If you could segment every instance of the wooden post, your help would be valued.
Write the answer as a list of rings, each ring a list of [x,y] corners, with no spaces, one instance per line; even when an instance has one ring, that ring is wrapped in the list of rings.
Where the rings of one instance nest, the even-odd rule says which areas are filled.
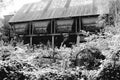
[[[15,27],[15,25],[13,25],[13,30],[14,36],[16,34]]]
[[[79,18],[79,28],[76,29],[80,29],[78,31],[76,44],[77,44],[77,47],[79,45],[80,41],[80,35],[79,35],[81,28],[81,18]]]
[[[53,25],[52,21],[53,22],[51,19],[51,34],[53,33],[53,26],[52,25]]]
[[[51,22],[51,34],[54,33],[53,30],[54,32],[53,28],[54,30],[53,21],[52,19]],[[54,35],[52,35],[52,49],[54,49]]]
[[[30,36],[31,34],[30,39],[30,46],[32,46],[33,42],[33,36],[32,38],[33,31],[33,27],[31,22],[30,21],[29,33]]]
[[[80,42],[80,37],[78,33],[77,35],[77,41],[76,42],[77,46],[78,46]]]
[[[31,35],[30,38],[30,46],[32,46],[33,37]]]
[[[27,34],[30,35],[31,35],[31,27],[29,23],[28,29],[29,29]]]
[[[56,32],[56,20],[54,20],[54,35]]]
[[[75,26],[76,24],[75,29],[76,34],[77,32],[77,28],[78,30],[77,26],[78,28],[77,23],[77,19],[75,19]]]
[[[52,35],[52,47],[54,51],[55,45],[55,35]],[[56,29],[55,20],[53,20],[54,23],[52,29],[53,27],[53,33],[55,34],[56,33],[55,30]]]
[[[82,25],[81,26],[82,22],[81,17],[79,17],[79,32],[80,32]]]
[[[52,47],[54,50],[54,37],[56,36],[52,35]]]

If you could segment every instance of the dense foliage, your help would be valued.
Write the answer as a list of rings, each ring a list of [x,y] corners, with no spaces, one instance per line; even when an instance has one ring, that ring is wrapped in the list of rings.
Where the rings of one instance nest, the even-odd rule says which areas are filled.
[[[33,49],[28,47],[28,45],[17,44],[17,46],[15,47],[10,44],[4,46],[2,42],[1,41],[0,56],[0,73],[4,75],[1,75],[0,78],[2,80],[6,79],[7,80],[52,80],[97,80],[105,80],[110,79],[108,75],[112,73],[116,74],[120,73],[115,71],[118,70],[119,70],[119,45],[117,45],[119,40],[119,38],[120,36],[113,35],[110,37],[105,35],[105,36],[101,38],[100,35],[92,35],[88,37],[90,41],[85,42],[87,43],[82,43],[78,46],[75,46],[75,44],[72,48],[62,47],[59,49],[55,48],[54,50],[50,48],[48,49],[35,48],[33,52]],[[101,45],[101,41],[105,43]],[[109,67],[109,65],[110,64],[113,66]],[[108,40],[110,41],[105,41]],[[113,41],[116,40],[115,42]],[[115,66],[118,65],[117,67]],[[110,70],[109,72],[107,71]],[[112,46],[111,44],[112,42]]]
[[[96,79],[99,80],[120,80],[120,65],[116,65],[114,66],[110,64],[108,66],[104,68],[100,74],[100,76]]]
[[[17,43],[16,46],[13,46],[14,42],[10,42],[10,44],[3,43],[3,41],[0,41],[0,80],[119,80],[120,78],[120,30],[119,26],[120,26],[117,21],[117,15],[114,10],[116,9],[114,3],[111,5],[113,6],[111,10],[112,12],[108,15],[102,15],[100,16],[98,21],[97,22],[97,27],[102,27],[100,33],[94,34],[89,32],[83,31],[83,35],[89,36],[85,38],[86,42],[85,43],[81,43],[78,45],[72,45],[72,48],[62,47],[53,49],[49,48],[45,48],[38,47],[32,48],[28,45],[24,45],[20,43]]]

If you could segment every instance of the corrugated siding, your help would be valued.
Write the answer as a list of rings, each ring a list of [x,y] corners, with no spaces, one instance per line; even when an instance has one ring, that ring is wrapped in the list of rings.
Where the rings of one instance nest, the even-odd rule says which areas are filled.
[[[46,19],[53,18],[59,18],[63,17],[76,16],[91,15],[100,14],[106,13],[109,13],[109,1],[111,0],[46,0],[42,0],[41,2],[29,4],[24,5],[15,15],[9,22],[22,22],[36,20]]]

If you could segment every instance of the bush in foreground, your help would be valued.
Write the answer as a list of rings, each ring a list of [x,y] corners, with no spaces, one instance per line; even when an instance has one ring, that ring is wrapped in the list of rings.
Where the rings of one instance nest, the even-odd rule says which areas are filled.
[[[108,66],[104,68],[100,74],[100,76],[95,80],[120,80],[120,65],[114,65],[114,66],[111,64],[108,65]]]

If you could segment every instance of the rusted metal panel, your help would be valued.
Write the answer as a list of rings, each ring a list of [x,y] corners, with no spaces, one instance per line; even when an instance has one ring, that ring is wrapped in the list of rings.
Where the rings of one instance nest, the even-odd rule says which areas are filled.
[[[41,1],[36,3],[28,4],[24,5],[15,15],[9,22],[22,22],[36,20],[48,19],[55,18],[67,17],[72,16],[72,17],[75,16],[91,15],[101,14],[106,13],[104,14],[109,13],[109,1],[112,1],[110,0],[44,0]]]
[[[15,33],[20,34],[26,34],[26,31],[28,27],[28,24],[27,23],[23,23],[21,24],[16,24],[14,25],[15,31]]]
[[[41,27],[40,28],[45,26],[49,26],[47,25],[51,22],[49,21],[41,21],[37,22],[33,22],[34,27],[39,27],[37,28]]]
[[[64,25],[73,25],[73,20],[58,20],[57,23],[57,25],[61,26]]]
[[[40,28],[36,27],[34,30],[34,34],[47,33],[47,27],[45,25],[44,28]]]
[[[82,29],[88,31],[94,31],[92,32],[96,31],[100,31],[98,30],[102,27],[95,26],[98,24],[96,24],[98,19],[97,15],[95,18],[95,16],[93,17],[82,17]]]
[[[57,30],[58,34],[60,32],[71,32],[72,30],[72,26],[74,21],[72,19],[70,20],[58,20],[57,23]]]
[[[34,30],[35,35],[36,34],[43,33],[47,33],[47,29],[48,25],[50,22],[51,21],[40,21],[38,22],[33,22]]]
[[[87,18],[82,18],[82,23],[85,24],[95,24],[97,22],[98,18],[96,17],[88,17],[90,18],[85,17]]]
[[[22,28],[26,29],[24,28],[26,28],[28,24],[24,23],[20,24],[16,24],[14,25],[15,27],[15,29]]]

